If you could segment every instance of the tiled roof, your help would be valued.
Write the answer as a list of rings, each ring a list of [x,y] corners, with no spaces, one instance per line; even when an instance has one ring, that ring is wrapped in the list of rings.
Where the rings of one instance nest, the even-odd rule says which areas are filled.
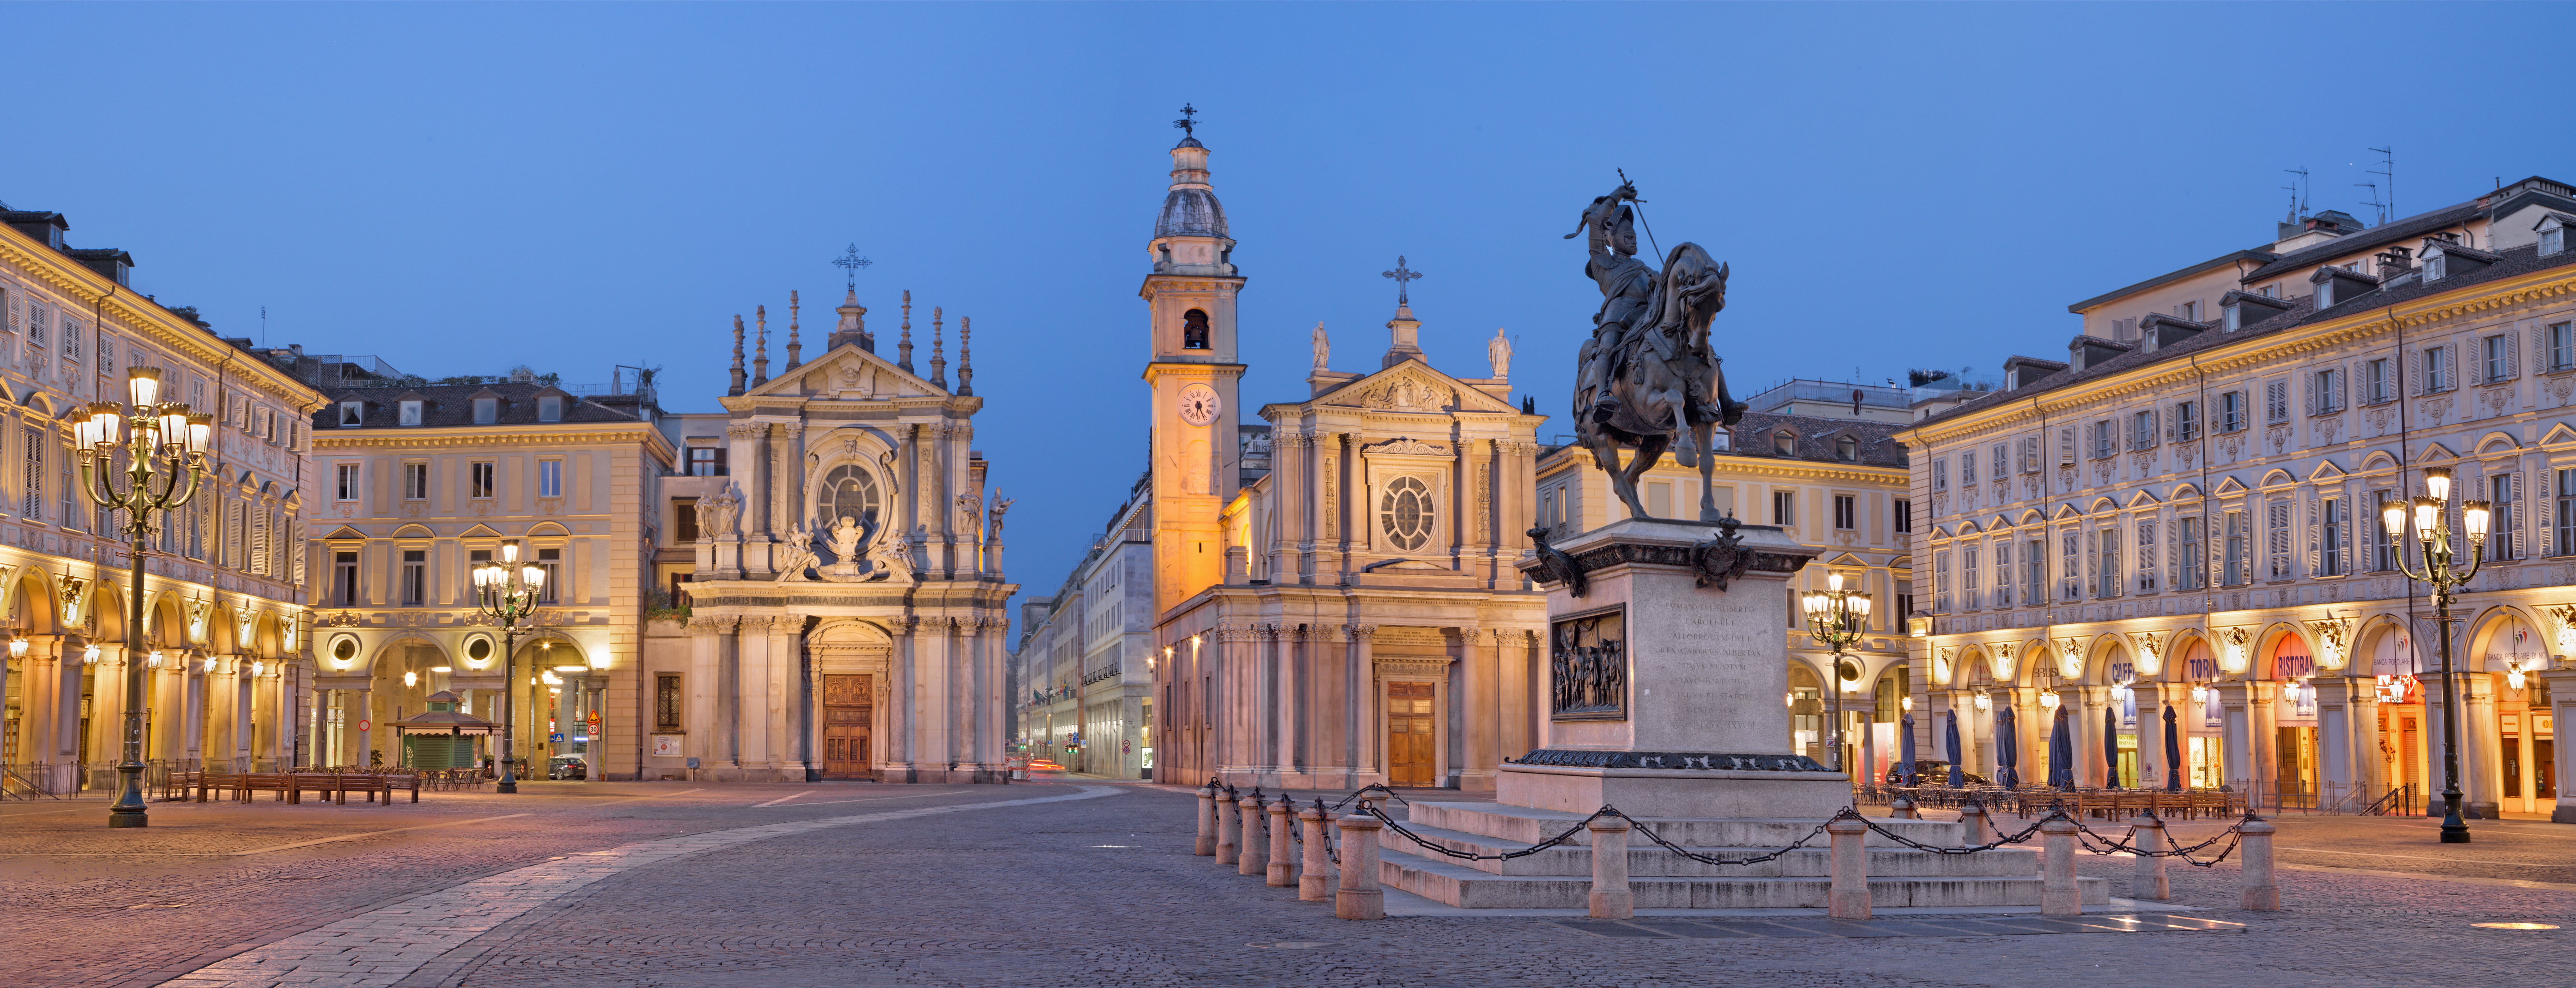
[[[2404,277],[2403,283],[2359,294],[2322,311],[2313,309],[2314,295],[2294,297],[2289,309],[2232,332],[2207,331],[2157,350],[2126,353],[2079,371],[2062,371],[2010,391],[1999,392],[1965,403],[1914,424],[1921,425],[1979,411],[2085,381],[2117,374],[2148,364],[2182,358],[2199,351],[2317,321],[2396,304],[2473,285],[2552,268],[2576,265],[2576,249],[2541,257],[2535,244],[2498,252],[2499,262],[2426,284],[2420,280],[2420,272]]]
[[[1859,443],[1857,465],[1901,468],[1907,464],[1902,446],[1892,436],[1906,425],[1826,417],[1746,412],[1732,430],[1733,442],[1719,455],[1840,463],[1838,439],[1849,434]],[[1796,435],[1795,454],[1785,456],[1774,452],[1773,436],[1784,427]]]
[[[449,427],[474,425],[472,399],[480,394],[502,398],[493,426],[538,424],[538,397],[551,393],[565,398],[562,423],[639,422],[636,415],[573,396],[557,388],[537,383],[496,383],[498,384],[399,386],[330,389],[324,393],[329,403],[312,417],[315,429]],[[367,401],[363,426],[340,426],[340,403],[351,400]],[[421,426],[398,426],[400,401],[414,398],[424,400]]]
[[[2332,239],[2291,252],[2247,274],[2242,283],[2293,273],[2323,264],[2333,258],[2405,243],[2464,222],[2481,214],[2484,208],[2480,199],[2391,222],[2382,226]]]

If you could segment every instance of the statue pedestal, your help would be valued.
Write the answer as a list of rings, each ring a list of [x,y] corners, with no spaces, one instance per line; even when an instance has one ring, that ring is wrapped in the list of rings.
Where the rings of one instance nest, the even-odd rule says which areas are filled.
[[[1606,804],[1641,817],[1822,819],[1850,803],[1850,778],[1791,751],[1787,691],[1788,578],[1817,553],[1770,526],[1739,526],[1732,552],[1722,547],[1726,529],[1714,523],[1626,519],[1554,545],[1582,573],[1588,585],[1580,598],[1563,582],[1549,589],[1551,712],[1542,748],[1499,767],[1497,799],[1502,804],[1586,814]],[[1723,568],[1741,556],[1746,567],[1724,583],[1701,586],[1704,567]],[[1552,579],[1544,559],[1524,566],[1537,579]]]

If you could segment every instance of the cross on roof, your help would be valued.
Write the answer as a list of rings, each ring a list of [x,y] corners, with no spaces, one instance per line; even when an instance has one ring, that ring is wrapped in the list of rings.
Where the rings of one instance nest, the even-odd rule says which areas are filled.
[[[1396,280],[1399,286],[1399,306],[1409,305],[1406,283],[1424,277],[1422,273],[1409,270],[1406,266],[1406,258],[1400,254],[1398,264],[1394,269],[1382,273],[1383,277]]]
[[[1194,137],[1194,117],[1197,112],[1192,105],[1186,103],[1180,111],[1183,115],[1183,119],[1175,121],[1173,125],[1179,129],[1184,129],[1186,137]]]
[[[862,269],[872,264],[871,260],[859,255],[854,243],[849,245],[845,254],[832,262],[835,266],[844,267],[847,272],[847,289],[855,291],[855,275]]]

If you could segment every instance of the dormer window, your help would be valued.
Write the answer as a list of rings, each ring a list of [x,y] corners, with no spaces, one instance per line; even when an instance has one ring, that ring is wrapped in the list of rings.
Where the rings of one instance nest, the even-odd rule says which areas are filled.
[[[424,402],[420,400],[404,400],[399,403],[399,424],[403,426],[419,426],[423,424],[423,410]]]
[[[1796,436],[1791,432],[1784,430],[1775,433],[1773,437],[1774,452],[1778,455],[1786,456],[1795,454]]]
[[[499,398],[474,398],[473,403],[473,423],[478,424],[496,424]]]
[[[1858,458],[1858,452],[1859,444],[1854,437],[1846,435],[1837,440],[1836,451],[1838,459],[1845,462],[1856,462]]]
[[[2443,254],[2436,253],[2427,257],[2423,269],[2423,280],[2427,282],[2442,279],[2446,275],[2447,259]]]
[[[2242,327],[2242,316],[2241,307],[2237,305],[2226,305],[2221,307],[2223,319],[2222,324],[2223,331],[2234,332]]]
[[[543,422],[561,422],[563,415],[563,398],[559,396],[543,396],[538,399],[538,421]]]
[[[363,426],[363,413],[364,403],[360,401],[345,401],[340,403],[339,420],[339,426]]]
[[[1184,313],[1183,342],[1183,349],[1208,349],[1210,345],[1208,318],[1205,312],[1194,308]]]
[[[2539,254],[2550,255],[2562,252],[2565,248],[2565,231],[2564,226],[2541,231],[2539,242]]]

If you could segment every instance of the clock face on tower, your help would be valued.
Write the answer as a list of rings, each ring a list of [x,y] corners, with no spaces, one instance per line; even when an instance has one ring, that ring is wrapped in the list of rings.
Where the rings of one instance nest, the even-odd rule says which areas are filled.
[[[1182,389],[1177,397],[1177,410],[1181,419],[1189,425],[1204,427],[1213,422],[1221,412],[1221,398],[1213,388],[1203,383],[1193,383]]]

